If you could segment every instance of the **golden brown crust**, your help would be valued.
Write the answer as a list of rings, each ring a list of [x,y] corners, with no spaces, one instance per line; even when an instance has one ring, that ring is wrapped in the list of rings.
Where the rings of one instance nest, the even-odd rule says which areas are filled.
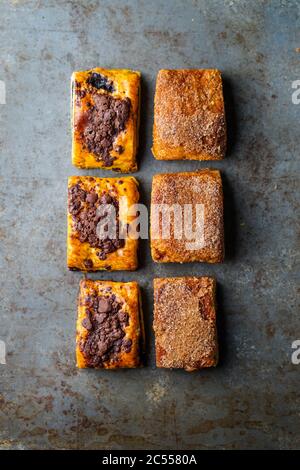
[[[154,110],[153,145],[152,151],[156,159],[163,160],[189,159],[194,160],[219,160],[224,158],[226,149],[226,126],[221,74],[217,69],[200,69],[198,70],[160,70],[157,77]]]
[[[217,170],[204,169],[198,171],[155,175],[153,179],[151,201],[151,252],[153,260],[157,262],[191,262],[196,261],[212,263],[223,262],[224,256],[223,200],[222,182],[220,172]],[[154,207],[162,204],[171,205],[178,204],[183,211],[184,206],[188,204],[192,204],[194,214],[196,205],[202,205],[204,212],[203,220],[204,224],[203,228],[204,238],[201,244],[201,248],[191,249],[189,242],[184,233],[181,239],[175,238],[174,233],[174,219],[171,218],[170,238],[163,238],[161,228],[155,223],[154,212]]]
[[[136,156],[138,144],[139,111],[140,105],[140,80],[141,76],[140,72],[124,69],[114,70],[110,70],[102,68],[95,68],[87,71],[78,71],[73,73],[72,78],[72,131],[73,135],[72,144],[72,163],[79,168],[98,168],[109,169],[124,173],[135,172],[137,168]],[[107,79],[112,81],[114,85],[114,91],[108,94],[115,98],[120,99],[129,98],[131,103],[130,115],[125,128],[116,138],[114,142],[114,146],[122,146],[124,150],[121,154],[117,153],[114,149],[109,154],[115,158],[112,165],[106,166],[102,160],[97,160],[94,154],[88,151],[83,144],[80,134],[80,126],[76,126],[81,120],[87,108],[87,103],[91,101],[91,95],[87,84],[87,80],[91,73],[96,73],[104,75]],[[83,97],[76,96],[76,84],[80,84],[80,89]],[[96,92],[102,94],[108,93],[101,89]]]
[[[131,238],[126,238],[124,247],[121,248],[108,254],[105,260],[101,260],[97,255],[98,249],[93,247],[87,242],[81,242],[76,231],[75,232],[72,216],[68,210],[68,228],[67,251],[67,264],[70,269],[75,270],[88,271],[111,270],[136,270],[138,264],[137,255],[138,241]],[[132,205],[137,203],[139,199],[138,183],[134,177],[106,178],[98,178],[86,176],[73,176],[68,178],[68,189],[77,184],[87,191],[94,190],[99,197],[103,191],[107,192],[118,200],[123,197],[127,203],[128,209]],[[125,211],[120,211],[119,220],[125,224],[130,223],[134,218]],[[93,265],[91,266],[87,265],[87,261],[90,260],[88,263]]]
[[[154,278],[154,325],[156,349],[156,366],[164,368],[183,368],[188,371],[209,367],[216,366],[218,361],[218,349],[216,320],[215,297],[216,282],[213,278],[205,277],[181,277],[177,278]]]
[[[82,321],[87,317],[87,312],[88,308],[85,304],[85,297],[95,295],[101,297],[113,294],[116,296],[117,300],[123,302],[123,311],[127,313],[129,317],[129,324],[125,327],[126,334],[124,339],[132,341],[130,352],[121,351],[115,359],[104,362],[101,368],[109,369],[122,368],[134,368],[142,365],[141,353],[144,340],[143,335],[143,329],[140,321],[141,311],[139,297],[139,288],[137,282],[128,282],[124,283],[120,282],[93,280],[84,279],[80,283],[80,288],[78,302],[78,313],[76,333],[76,349],[77,367],[82,368],[91,367],[88,362],[81,349],[79,344],[84,343],[89,334],[86,328],[82,325]]]

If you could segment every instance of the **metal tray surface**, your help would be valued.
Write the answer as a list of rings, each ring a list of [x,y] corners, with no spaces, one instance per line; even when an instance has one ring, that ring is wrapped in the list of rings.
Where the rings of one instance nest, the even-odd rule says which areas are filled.
[[[0,104],[1,205],[1,301],[0,340],[6,344],[6,364],[0,364],[0,448],[5,449],[208,449],[299,448],[299,380],[300,366],[292,363],[292,342],[300,338],[299,311],[297,307],[297,233],[299,189],[299,105],[293,103],[293,81],[300,79],[299,54],[299,1],[190,0],[186,1],[139,0],[61,1],[4,0],[0,4],[0,80],[6,91],[5,104]],[[138,69],[143,76],[138,180],[141,186],[142,201],[149,205],[152,176],[157,173],[209,167],[222,170],[225,194],[226,261],[221,265],[189,264],[155,264],[151,261],[148,241],[141,242],[139,271],[88,274],[93,279],[138,280],[142,289],[147,338],[147,366],[141,370],[97,371],[76,369],[74,356],[76,304],[80,273],[68,272],[66,265],[66,179],[71,174],[114,175],[100,170],[76,170],[71,163],[70,103],[69,85],[72,71],[94,66]],[[224,76],[229,145],[227,157],[223,162],[158,162],[151,155],[154,87],[159,68],[207,68],[218,67]],[[214,275],[218,283],[220,363],[216,369],[192,373],[156,369],[152,328],[153,276]]]

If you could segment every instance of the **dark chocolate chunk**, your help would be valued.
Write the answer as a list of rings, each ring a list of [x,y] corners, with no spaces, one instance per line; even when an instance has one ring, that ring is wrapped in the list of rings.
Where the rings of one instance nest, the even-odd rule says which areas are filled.
[[[95,315],[95,320],[99,323],[103,323],[107,318],[107,317],[106,313],[103,312]]]
[[[69,212],[74,215],[78,213],[80,211],[81,207],[81,202],[78,200],[75,201],[71,204],[69,206]]]
[[[99,341],[97,345],[98,347],[98,354],[101,356],[106,353],[108,349],[108,345],[107,343],[103,341]]]
[[[99,300],[98,307],[98,311],[102,313],[108,312],[111,308],[111,304],[109,300],[105,298],[103,298]]]
[[[88,330],[91,330],[92,328],[92,324],[89,318],[87,317],[83,319],[82,322],[82,326]]]
[[[86,201],[89,203],[93,204],[97,201],[98,197],[97,193],[95,192],[89,192],[86,197]]]
[[[93,263],[91,259],[85,259],[84,262],[84,264],[87,269],[91,269],[93,267]]]
[[[123,344],[122,344],[125,351],[126,352],[130,352],[132,344],[132,340],[131,339],[127,339],[123,341]]]
[[[128,322],[128,314],[125,312],[121,311],[118,313],[118,317],[120,322],[125,324],[126,326]]]
[[[96,255],[100,258],[98,259],[105,260],[107,257],[106,253],[102,252],[97,252]]]
[[[114,147],[115,152],[119,154],[122,154],[124,151],[124,147],[120,145],[118,145]]]
[[[98,73],[92,72],[88,78],[87,81],[88,84],[97,89],[102,89],[106,91],[111,93],[114,91],[113,82],[102,75]]]

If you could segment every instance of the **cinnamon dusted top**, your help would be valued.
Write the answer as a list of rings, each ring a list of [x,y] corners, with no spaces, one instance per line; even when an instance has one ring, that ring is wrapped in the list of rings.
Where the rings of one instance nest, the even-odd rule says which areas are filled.
[[[186,70],[162,70],[158,73],[156,86],[154,118],[154,138],[153,153],[157,159],[178,159],[182,158],[197,159],[219,159],[224,157],[226,146],[226,127],[221,75],[218,70]]]
[[[155,175],[153,179],[151,201],[151,249],[153,259],[158,262],[180,262],[199,261],[216,263],[223,261],[224,253],[223,201],[223,197],[221,176],[218,170],[203,169],[193,172],[172,173]],[[169,207],[176,205],[180,206],[182,217],[182,238],[174,237],[174,219],[171,218],[170,238],[163,238],[161,228],[154,223],[154,206],[165,205]],[[192,227],[195,237],[203,233],[204,237],[199,244],[199,248],[191,249],[190,245],[191,239],[186,236],[184,213],[188,205],[192,205]],[[198,221],[198,228],[201,221],[203,224],[203,232],[198,234],[196,227],[196,204],[203,207],[202,219]]]
[[[217,359],[217,340],[215,310],[215,279],[204,277],[200,278],[192,277],[184,278],[167,278],[154,280],[154,326],[156,342],[156,355],[158,367],[175,368],[184,368],[188,371],[216,365]]]

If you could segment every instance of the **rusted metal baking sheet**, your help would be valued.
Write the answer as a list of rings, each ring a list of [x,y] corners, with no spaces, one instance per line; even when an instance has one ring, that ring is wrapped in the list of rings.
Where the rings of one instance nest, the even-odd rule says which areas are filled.
[[[292,363],[292,342],[300,338],[299,313],[297,309],[297,264],[296,225],[299,214],[297,203],[299,183],[298,150],[300,105],[294,104],[292,82],[300,79],[299,54],[299,1],[293,1],[165,1],[130,1],[112,0],[65,2],[57,1],[4,0],[0,4],[0,120],[1,184],[0,188],[1,288],[0,340],[1,350],[0,373],[0,447],[4,449],[69,448],[124,449],[299,448],[299,366]],[[94,66],[140,69],[143,77],[141,119],[140,169],[136,176],[140,182],[143,202],[149,204],[152,175],[156,173],[209,167],[221,169],[225,186],[226,260],[223,265],[156,265],[151,261],[148,241],[141,242],[141,266],[138,272],[115,272],[88,275],[92,279],[138,280],[142,287],[148,351],[148,366],[142,370],[98,371],[76,370],[74,357],[76,298],[81,274],[66,271],[66,198],[67,176],[78,174],[107,175],[102,171],[80,171],[71,166],[70,103],[69,85],[72,71]],[[156,162],[151,153],[154,85],[159,68],[205,68],[218,67],[224,75],[229,139],[229,153],[223,162]],[[152,277],[174,275],[215,275],[218,281],[220,364],[215,370],[191,373],[155,369],[152,323]]]

